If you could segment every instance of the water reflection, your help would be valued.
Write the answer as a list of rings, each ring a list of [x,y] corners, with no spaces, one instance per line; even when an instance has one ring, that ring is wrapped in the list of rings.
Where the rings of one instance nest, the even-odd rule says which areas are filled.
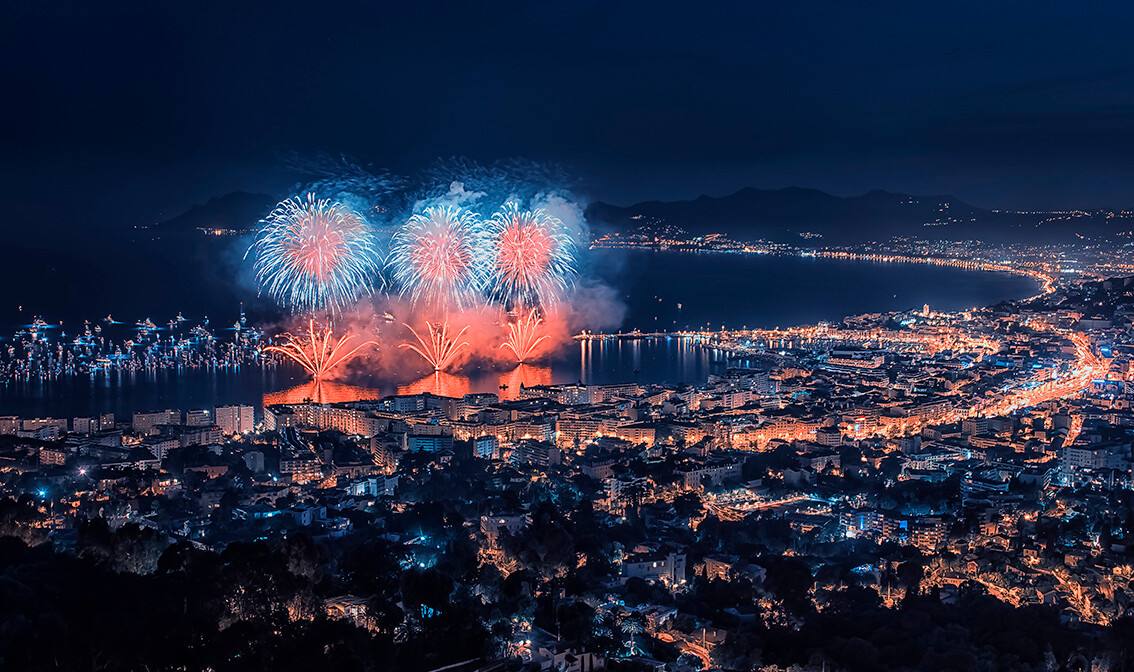
[[[710,372],[723,370],[728,364],[725,354],[680,337],[638,341],[582,340],[572,348],[538,363],[528,363],[503,372],[488,366],[472,368],[460,374],[419,372],[420,379],[409,383],[379,375],[358,377],[347,383],[328,381],[316,385],[298,366],[245,367],[223,370],[191,370],[162,372],[155,376],[115,372],[90,376],[12,382],[0,387],[0,411],[31,417],[76,417],[111,411],[127,418],[134,411],[170,408],[191,409],[245,403],[260,408],[262,404],[301,403],[306,399],[329,403],[427,391],[456,398],[470,392],[493,392],[508,400],[518,397],[521,386],[576,383],[602,384],[635,381],[643,383],[703,383]]]
[[[439,396],[460,397],[470,393],[470,380],[467,376],[453,375],[440,370],[409,384],[397,387],[397,394],[404,395],[410,395],[428,392]]]
[[[378,399],[383,396],[380,390],[376,389],[323,380],[313,380],[284,390],[263,394],[263,406],[279,404],[295,404],[311,401],[317,403],[335,403],[371,399]]]
[[[499,395],[502,400],[513,400],[518,398],[522,387],[549,385],[552,383],[552,371],[551,367],[521,364],[512,370],[501,375],[499,379],[500,390]]]

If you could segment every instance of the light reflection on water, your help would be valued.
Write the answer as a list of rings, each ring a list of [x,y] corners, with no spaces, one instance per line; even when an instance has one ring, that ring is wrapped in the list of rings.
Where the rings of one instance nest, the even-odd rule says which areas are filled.
[[[433,373],[422,371],[409,380],[361,376],[341,381],[314,382],[297,366],[247,367],[209,371],[194,370],[103,374],[43,381],[14,382],[0,388],[0,415],[72,417],[112,412],[125,419],[134,411],[202,408],[232,404],[299,403],[306,399],[329,402],[376,398],[391,394],[429,392],[446,396],[459,396],[472,392],[492,392],[507,400],[517,398],[521,386],[582,382],[596,384],[635,381],[646,383],[703,383],[710,372],[727,366],[723,354],[683,339],[576,341],[552,359],[502,370],[486,366],[462,371]]]
[[[528,387],[550,385],[553,378],[551,367],[526,364],[520,364],[510,371],[500,375],[499,395],[501,399],[510,400],[519,398],[520,392],[523,387]]]
[[[324,380],[313,380],[286,389],[268,393],[263,395],[262,402],[264,406],[280,404],[295,404],[311,401],[317,403],[335,403],[378,398],[382,396],[381,391],[377,389]]]
[[[474,392],[493,392],[504,400],[517,400],[523,387],[580,382],[595,384],[635,381],[646,383],[703,383],[711,370],[722,370],[727,366],[723,353],[702,347],[686,339],[668,338],[644,340],[577,341],[570,347],[579,351],[578,369],[571,365],[575,358],[563,355],[542,364],[520,364],[507,371],[483,368],[454,372],[433,372],[411,382],[390,386],[368,378],[356,379],[354,384],[322,383],[321,397],[312,396],[315,383],[300,385],[281,392],[271,392],[264,395],[263,404],[298,403],[307,399],[323,399],[322,403],[378,398],[394,393],[403,395],[429,393],[441,396],[458,397]]]
[[[397,386],[397,395],[414,395],[428,392],[435,395],[450,397],[461,397],[470,393],[470,379],[465,376],[452,374],[442,371],[436,371],[420,379],[406,385]]]
[[[849,314],[916,308],[926,303],[943,310],[990,304],[1006,298],[1029,296],[1035,292],[1035,283],[1027,278],[928,266],[736,255],[639,252],[607,258],[599,254],[593,267],[613,269],[606,281],[626,294],[625,328],[656,329],[711,325],[774,327],[833,319]],[[0,415],[75,417],[111,411],[124,418],[134,411],[171,408],[192,409],[239,403],[260,406],[266,398],[322,398],[328,400],[391,394],[409,388],[442,392],[492,392],[508,397],[518,394],[519,384],[640,382],[647,383],[700,383],[727,364],[722,354],[684,339],[665,338],[646,341],[619,340],[575,342],[552,359],[529,364],[522,371],[481,367],[438,376],[424,370],[400,380],[367,375],[312,389],[310,378],[295,366],[255,367],[208,371],[196,370],[101,374],[48,381],[19,381],[0,386]],[[145,310],[175,314],[185,306],[147,303]]]

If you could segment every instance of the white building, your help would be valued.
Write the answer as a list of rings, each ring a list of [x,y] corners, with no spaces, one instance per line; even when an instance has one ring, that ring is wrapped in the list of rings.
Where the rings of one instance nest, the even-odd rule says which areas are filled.
[[[254,430],[254,410],[252,406],[234,405],[215,408],[214,421],[220,428],[225,435],[232,435],[243,434]]]
[[[181,423],[181,414],[179,410],[170,410],[146,413],[134,413],[132,419],[132,429],[135,434],[144,435],[153,435],[158,433],[158,426],[167,425],[179,426]]]
[[[195,426],[209,426],[214,424],[211,410],[206,409],[186,410],[184,425],[192,427]]]
[[[648,581],[661,581],[671,586],[682,585],[686,580],[686,557],[685,553],[667,552],[633,553],[624,559],[622,565],[622,579],[641,578]]]
[[[516,534],[525,528],[529,522],[528,516],[524,514],[498,514],[490,516],[482,516],[480,520],[480,529],[488,541],[489,547],[498,548],[501,536],[506,533],[510,535]]]

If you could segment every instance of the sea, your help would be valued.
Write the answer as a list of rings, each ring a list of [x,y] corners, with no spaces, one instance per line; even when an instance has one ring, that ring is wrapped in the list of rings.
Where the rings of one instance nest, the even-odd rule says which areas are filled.
[[[808,257],[641,250],[628,252],[595,251],[583,269],[588,287],[602,287],[608,299],[607,331],[669,332],[691,328],[770,328],[837,320],[853,314],[918,309],[927,304],[935,311],[961,310],[1035,295],[1039,284],[1026,276],[916,264],[821,259]],[[135,411],[174,408],[182,410],[236,404],[262,405],[309,398],[332,401],[425,391],[450,395],[492,391],[504,398],[514,397],[522,384],[643,382],[701,384],[712,373],[730,366],[726,354],[682,338],[661,338],[574,342],[548,360],[504,370],[483,366],[452,373],[433,374],[424,370],[401,379],[376,379],[369,375],[315,386],[301,370],[289,365],[227,369],[96,374],[48,380],[14,381],[0,386],[0,415],[14,414],[29,417],[82,417],[110,411],[123,418]],[[146,315],[115,314],[117,320],[150,317],[159,325],[180,312],[177,293],[157,293]],[[239,313],[230,296],[223,297],[227,305],[207,306],[197,294],[192,306],[210,308],[215,323],[232,323]],[[55,315],[44,309],[44,320],[98,319],[102,316]]]

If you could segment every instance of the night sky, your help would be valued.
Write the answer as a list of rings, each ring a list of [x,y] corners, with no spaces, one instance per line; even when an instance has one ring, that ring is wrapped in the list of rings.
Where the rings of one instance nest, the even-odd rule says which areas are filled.
[[[17,223],[56,218],[94,226],[152,221],[176,214],[193,202],[238,189],[275,193],[295,179],[280,168],[282,154],[339,151],[393,171],[412,172],[439,156],[463,156],[483,162],[510,156],[563,163],[582,178],[589,196],[617,203],[728,193],[742,187],[808,186],[847,196],[877,188],[921,194],[949,193],[982,207],[1134,207],[1134,42],[1128,35],[1134,11],[1127,3],[808,3],[413,2],[348,3],[17,3],[0,26],[0,67],[4,93],[1,202]]]

